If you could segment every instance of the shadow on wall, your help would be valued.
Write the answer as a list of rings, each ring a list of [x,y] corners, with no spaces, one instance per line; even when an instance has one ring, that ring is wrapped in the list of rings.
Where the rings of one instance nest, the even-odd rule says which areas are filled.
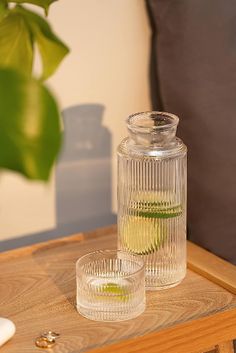
[[[63,117],[65,129],[64,142],[64,146],[55,172],[56,184],[56,215],[57,225],[55,229],[8,240],[0,242],[0,247],[1,251],[55,238],[112,224],[116,222],[116,217],[111,210],[111,134],[107,128],[102,125],[102,118],[104,110],[104,106],[99,104],[84,104],[67,108],[63,112]]]
[[[86,230],[101,226],[108,224],[114,223],[115,219],[111,212],[111,134],[107,128],[102,125],[102,118],[104,106],[97,104],[88,105],[86,104],[68,108],[63,112],[65,128],[65,142],[61,157],[56,170],[56,201],[57,219],[58,227],[63,229],[64,233],[72,233],[81,230]]]

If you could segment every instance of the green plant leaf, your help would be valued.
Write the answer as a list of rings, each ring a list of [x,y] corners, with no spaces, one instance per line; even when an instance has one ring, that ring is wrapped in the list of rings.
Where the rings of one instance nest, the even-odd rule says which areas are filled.
[[[48,12],[49,6],[54,2],[59,0],[8,0],[8,2],[12,2],[20,4],[25,3],[33,4],[41,7],[44,8],[46,14],[47,16]]]
[[[60,148],[61,140],[60,118],[56,102],[47,88],[40,82],[27,76],[21,74],[15,70],[5,69],[0,69],[0,139],[1,143],[0,154],[0,168],[9,169],[18,172],[31,179],[48,180],[50,171]]]
[[[65,56],[68,54],[69,50],[67,46],[56,36],[49,25],[45,19],[31,11],[25,9],[19,6],[16,9],[16,11],[24,16],[27,21],[28,25],[31,29],[32,34],[38,46],[42,61],[43,71],[41,79],[44,80],[53,74]]]
[[[6,0],[0,0],[0,21],[2,21],[2,20],[6,15],[8,12],[8,8]]]
[[[33,54],[33,47],[31,33],[23,16],[19,13],[11,11],[6,17],[4,17],[0,23],[0,66],[13,68],[18,69],[25,73],[30,74],[32,70]]]

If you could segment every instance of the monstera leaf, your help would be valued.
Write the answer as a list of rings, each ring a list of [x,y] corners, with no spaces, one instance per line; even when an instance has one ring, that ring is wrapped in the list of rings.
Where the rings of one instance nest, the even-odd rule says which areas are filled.
[[[10,67],[18,69],[23,72],[30,74],[32,70],[33,54],[33,47],[32,36],[28,28],[27,23],[24,18],[20,13],[13,12],[10,11],[8,15],[4,17],[0,23],[0,66],[5,67]]]
[[[13,1],[7,0],[0,0],[0,169],[8,169],[22,174],[30,179],[48,180],[52,166],[58,154],[61,142],[60,119],[57,103],[50,92],[42,82],[55,72],[62,60],[69,51],[67,47],[55,34],[46,19],[23,7],[20,3],[29,3],[43,7],[47,12],[49,5],[55,0],[17,0]],[[34,51],[37,44],[42,61],[42,74],[40,79],[32,78],[32,70],[34,58]],[[9,1],[17,4],[14,6],[8,6]]]
[[[5,17],[7,10],[7,4],[6,0],[0,0],[0,21],[3,21],[1,20]]]
[[[20,4],[25,3],[33,4],[41,7],[44,8],[46,14],[48,14],[48,10],[50,5],[54,2],[58,0],[13,0],[15,1],[11,0],[8,0],[8,2],[12,2]]]
[[[60,118],[57,105],[49,90],[39,81],[32,78],[26,75],[21,74],[15,70],[7,69],[0,69],[0,95],[1,99],[0,110],[0,168],[10,169],[18,172],[31,179],[47,180],[61,144]]]
[[[33,46],[35,42],[38,46],[42,62],[42,72],[41,79],[44,80],[53,74],[69,50],[65,44],[56,36],[47,22],[40,16],[20,6],[18,6],[7,14],[0,23],[0,66],[15,68],[31,75],[33,58]]]
[[[69,50],[67,46],[56,36],[49,25],[42,17],[31,11],[27,10],[20,6],[15,9],[15,12],[23,18],[27,24],[34,41],[38,46],[41,57],[43,70],[42,76],[43,81],[53,74],[65,56],[68,54]]]

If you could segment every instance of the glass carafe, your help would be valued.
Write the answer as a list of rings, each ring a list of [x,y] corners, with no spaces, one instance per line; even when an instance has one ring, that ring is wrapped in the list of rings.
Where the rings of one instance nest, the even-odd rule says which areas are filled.
[[[175,136],[179,120],[177,116],[163,112],[145,112],[132,115],[127,119],[129,136],[122,141],[118,148],[118,248],[127,252],[139,255],[146,261],[146,289],[164,289],[177,285],[184,277],[186,273],[186,179],[187,167],[186,163],[187,149],[181,140]]]

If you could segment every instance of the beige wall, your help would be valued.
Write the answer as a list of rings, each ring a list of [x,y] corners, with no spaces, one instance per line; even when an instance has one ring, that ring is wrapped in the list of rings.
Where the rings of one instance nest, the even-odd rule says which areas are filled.
[[[62,109],[74,105],[86,103],[99,103],[105,105],[105,111],[103,117],[103,124],[112,132],[112,172],[113,212],[116,208],[116,161],[115,157],[117,144],[126,133],[124,121],[125,117],[133,112],[146,110],[150,108],[148,81],[149,39],[150,35],[144,0],[60,0],[52,6],[49,18],[55,30],[68,44],[71,49],[71,53],[66,59],[54,77],[50,79],[49,84],[60,100]],[[44,186],[37,183],[29,183],[21,178],[7,173],[0,180],[0,239],[5,239],[43,230],[52,229],[55,225],[55,184],[52,177],[50,185]]]

